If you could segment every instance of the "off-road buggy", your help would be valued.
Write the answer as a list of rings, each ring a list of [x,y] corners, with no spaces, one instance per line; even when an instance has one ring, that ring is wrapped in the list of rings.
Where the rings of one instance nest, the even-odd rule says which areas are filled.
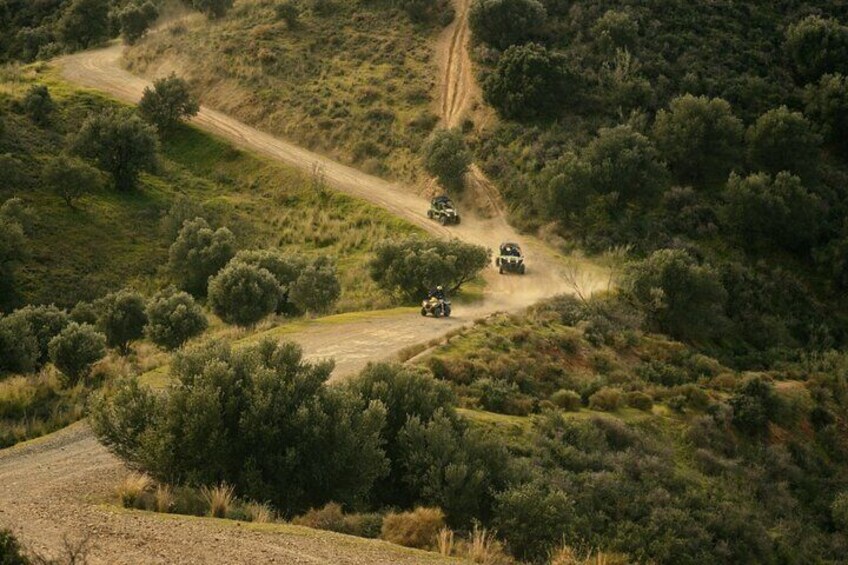
[[[455,206],[449,197],[445,196],[437,196],[431,200],[430,208],[427,212],[428,218],[437,220],[441,225],[456,224],[460,224],[460,217]]]
[[[500,274],[507,272],[513,272],[523,275],[527,271],[524,262],[524,257],[519,245],[514,243],[506,242],[499,245],[499,256],[495,259],[495,263],[498,268]]]
[[[433,296],[422,301],[421,314],[423,316],[431,315],[437,318],[444,316],[448,318],[451,314],[451,305],[450,301]]]

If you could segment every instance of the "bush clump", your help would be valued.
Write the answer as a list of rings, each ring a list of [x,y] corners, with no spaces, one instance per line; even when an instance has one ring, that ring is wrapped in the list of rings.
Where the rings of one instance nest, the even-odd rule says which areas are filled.
[[[49,342],[49,353],[51,361],[64,376],[67,383],[73,385],[88,376],[94,363],[103,358],[106,353],[106,338],[91,326],[86,324],[81,325],[72,322]]]
[[[390,542],[408,547],[423,549],[431,549],[435,547],[438,534],[445,525],[445,516],[442,510],[438,508],[431,508],[419,507],[409,512],[392,512],[386,515],[383,521],[380,538]]]
[[[622,392],[620,389],[611,387],[603,387],[589,397],[589,406],[591,409],[609,412],[618,410],[621,406],[622,402]]]
[[[148,303],[146,311],[148,322],[145,332],[149,339],[158,345],[167,349],[176,349],[183,345],[187,340],[200,334],[207,328],[208,323],[202,309],[188,293],[178,291],[173,287],[169,287],[153,296]]]
[[[570,390],[560,389],[553,394],[550,399],[553,404],[566,411],[579,411],[582,406],[582,398],[577,392]]]

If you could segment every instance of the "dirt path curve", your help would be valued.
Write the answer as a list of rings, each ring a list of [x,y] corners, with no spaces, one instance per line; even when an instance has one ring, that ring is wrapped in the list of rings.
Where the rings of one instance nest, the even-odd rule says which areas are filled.
[[[121,462],[101,446],[83,422],[34,442],[0,451],[0,527],[11,527],[28,544],[49,553],[61,549],[63,535],[73,539],[92,537],[92,563],[303,563],[366,564],[425,563],[439,558],[431,554],[410,552],[392,545],[294,527],[262,528],[225,521],[119,511],[105,504],[119,478],[128,471]],[[300,342],[309,357],[336,357],[338,375],[352,374],[369,361],[382,359],[407,346],[433,339],[459,326],[496,311],[519,309],[568,288],[560,276],[558,258],[536,241],[521,237],[500,217],[484,220],[466,216],[461,226],[447,230],[425,219],[426,200],[402,187],[368,175],[268,135],[213,110],[203,107],[193,123],[240,146],[310,172],[316,163],[322,168],[328,183],[339,190],[374,203],[440,237],[457,237],[469,242],[490,246],[507,239],[524,243],[529,265],[527,277],[499,277],[492,267],[486,271],[487,286],[485,300],[471,307],[457,308],[455,320],[423,320],[419,315],[396,311],[368,314],[351,321],[316,323],[298,333],[282,336]],[[63,76],[69,81],[106,92],[128,102],[137,102],[148,82],[120,69],[121,46],[77,54],[60,60]],[[464,88],[459,80],[450,115],[458,117],[462,112]],[[460,33],[457,45],[466,45]]]

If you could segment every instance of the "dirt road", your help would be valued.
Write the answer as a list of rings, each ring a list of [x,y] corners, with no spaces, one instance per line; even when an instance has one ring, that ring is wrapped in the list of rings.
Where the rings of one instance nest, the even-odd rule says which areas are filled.
[[[104,503],[118,480],[127,471],[123,464],[96,442],[84,422],[26,445],[0,451],[0,527],[11,527],[26,543],[51,553],[61,549],[63,536],[92,538],[91,563],[346,563],[357,564],[422,563],[438,558],[434,555],[410,552],[387,544],[287,527],[272,531],[224,521],[118,511]],[[425,219],[426,201],[414,193],[268,135],[213,110],[203,107],[193,123],[242,147],[309,171],[316,163],[321,166],[329,184],[339,190],[374,203],[442,237],[454,237],[491,247],[504,240],[520,241],[525,247],[529,267],[527,276],[498,276],[492,267],[486,271],[487,288],[484,300],[472,307],[457,307],[455,320],[424,320],[417,313],[374,313],[349,321],[316,323],[298,334],[286,334],[277,328],[267,333],[300,341],[309,357],[333,356],[337,359],[338,375],[353,373],[370,360],[383,359],[402,348],[435,338],[462,324],[496,311],[518,309],[569,288],[559,275],[560,259],[535,240],[520,237],[500,216],[485,220],[466,215],[461,226],[449,230]],[[127,102],[137,102],[148,82],[119,68],[120,45],[63,58],[60,62],[63,76],[71,82],[104,91]],[[462,69],[448,91],[451,100],[446,113],[448,122],[461,116],[469,86],[462,77],[470,77],[470,65],[463,66],[467,26],[458,24],[453,66]],[[458,23],[468,14],[458,13]]]
[[[442,33],[438,42],[437,57],[441,71],[439,107],[443,125],[449,128],[458,126],[479,92],[474,79],[472,66],[467,46],[470,39],[468,20],[471,0],[456,0],[454,4],[455,10],[455,19]]]

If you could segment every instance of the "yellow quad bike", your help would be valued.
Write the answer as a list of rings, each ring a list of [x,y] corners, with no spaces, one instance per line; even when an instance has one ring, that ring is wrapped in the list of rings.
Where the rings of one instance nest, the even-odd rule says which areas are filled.
[[[421,314],[422,316],[426,316],[430,315],[436,318],[445,317],[450,317],[451,313],[451,305],[450,301],[444,299],[440,299],[436,297],[431,297],[422,301]]]

